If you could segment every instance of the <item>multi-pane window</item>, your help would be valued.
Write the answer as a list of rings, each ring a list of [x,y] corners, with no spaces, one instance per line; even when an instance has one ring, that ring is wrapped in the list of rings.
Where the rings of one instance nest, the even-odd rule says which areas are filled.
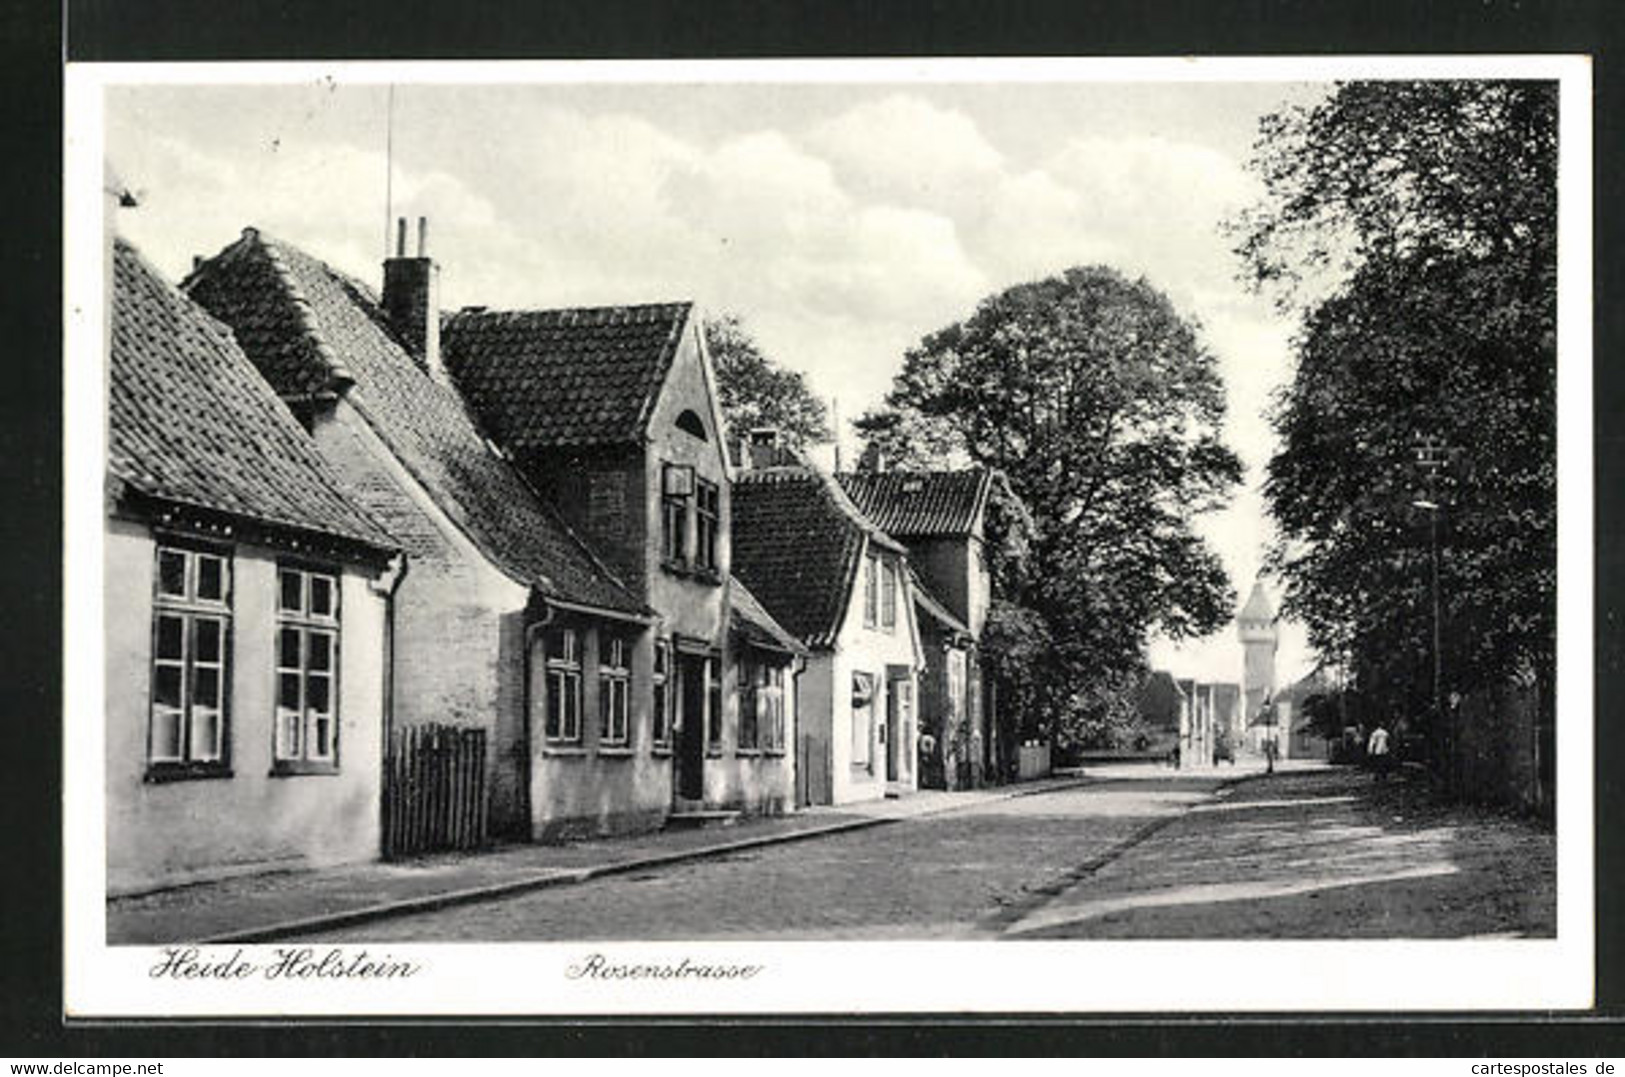
[[[337,577],[330,572],[282,565],[278,570],[278,614],[276,660],[277,697],[273,756],[278,763],[309,763],[333,765],[337,758],[337,694],[336,689],[339,617]]]
[[[686,565],[689,502],[694,486],[694,475],[692,467],[668,464],[663,466],[662,485],[662,557],[665,562],[675,565]]]
[[[744,661],[738,666],[736,688],[738,718],[737,747],[743,750],[754,750],[759,747],[758,736],[760,727],[758,706],[759,696],[758,673],[763,667],[756,662]]]
[[[878,557],[871,555],[865,558],[864,569],[864,627],[874,628],[877,623],[878,589]]]
[[[706,747],[711,750],[720,750],[723,742],[723,718],[721,672],[722,668],[720,652],[710,652],[705,663],[706,711]]]
[[[601,641],[599,655],[599,741],[604,746],[623,746],[628,743],[630,670],[630,647],[625,639],[606,635]]]
[[[699,478],[696,482],[696,540],[695,559],[696,567],[703,570],[715,570],[718,564],[717,553],[717,544],[720,525],[720,487],[716,484]]]
[[[664,640],[658,640],[655,644],[651,681],[652,685],[652,743],[658,747],[668,746],[671,738],[670,703],[672,697],[669,688],[671,673],[671,657],[670,644]]]
[[[784,697],[785,669],[782,665],[762,665],[758,671],[756,699],[758,718],[760,746],[767,751],[783,751],[785,742],[785,701]]]
[[[742,749],[762,749],[770,751],[782,751],[784,747],[784,667],[751,661],[741,666],[739,684],[739,717],[738,746]]]
[[[547,740],[565,743],[579,743],[581,739],[582,666],[579,635],[573,628],[556,628],[545,635],[546,707],[544,731]]]
[[[230,561],[222,554],[162,544],[157,549],[153,634],[151,708],[147,760],[155,769],[196,767],[204,770],[224,767],[227,741],[227,665],[230,619]]]
[[[892,561],[882,561],[880,609],[881,627],[888,631],[895,629],[897,614],[898,580],[896,566]]]
[[[872,769],[871,741],[873,734],[874,679],[869,673],[857,672],[853,674],[851,709],[851,761],[854,768]]]

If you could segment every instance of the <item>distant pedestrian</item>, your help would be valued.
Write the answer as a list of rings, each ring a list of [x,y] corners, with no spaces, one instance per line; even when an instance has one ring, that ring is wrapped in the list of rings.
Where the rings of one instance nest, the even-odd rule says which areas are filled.
[[[1267,773],[1273,773],[1276,757],[1278,753],[1278,746],[1274,737],[1269,737],[1264,740],[1263,747],[1267,765]]]
[[[1386,780],[1391,760],[1389,748],[1389,733],[1380,722],[1372,732],[1367,747],[1367,754],[1374,769],[1376,781]]]

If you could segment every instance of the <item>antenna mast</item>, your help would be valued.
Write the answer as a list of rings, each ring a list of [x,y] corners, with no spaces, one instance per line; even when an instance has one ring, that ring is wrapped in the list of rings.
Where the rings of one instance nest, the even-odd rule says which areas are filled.
[[[393,212],[392,207],[392,161],[393,139],[394,86],[392,82],[388,88],[386,115],[386,175],[385,191],[386,195],[384,241],[384,259],[389,259],[391,252],[390,241]]]
[[[838,395],[833,395],[832,399],[834,450],[834,470],[839,473],[842,467],[841,438],[840,412]]]

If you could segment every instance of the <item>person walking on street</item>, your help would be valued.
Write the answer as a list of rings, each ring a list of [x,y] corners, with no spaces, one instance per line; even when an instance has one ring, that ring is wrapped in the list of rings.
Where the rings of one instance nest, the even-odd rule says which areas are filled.
[[[1371,734],[1367,747],[1367,754],[1373,764],[1376,780],[1380,781],[1385,780],[1388,774],[1390,760],[1389,745],[1389,734],[1384,725],[1379,723]]]

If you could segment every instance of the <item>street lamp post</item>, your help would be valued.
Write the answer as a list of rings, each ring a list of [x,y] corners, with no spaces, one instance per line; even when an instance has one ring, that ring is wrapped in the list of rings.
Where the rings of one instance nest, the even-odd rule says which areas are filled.
[[[1444,447],[1440,441],[1427,435],[1417,445],[1417,462],[1427,475],[1428,497],[1413,500],[1412,505],[1428,512],[1430,547],[1432,633],[1432,724],[1441,751],[1440,770],[1448,782],[1450,774],[1446,759],[1441,757],[1448,752],[1449,732],[1445,727],[1442,694],[1442,657],[1440,559],[1438,524],[1441,507],[1436,488],[1438,471],[1443,461]]]

